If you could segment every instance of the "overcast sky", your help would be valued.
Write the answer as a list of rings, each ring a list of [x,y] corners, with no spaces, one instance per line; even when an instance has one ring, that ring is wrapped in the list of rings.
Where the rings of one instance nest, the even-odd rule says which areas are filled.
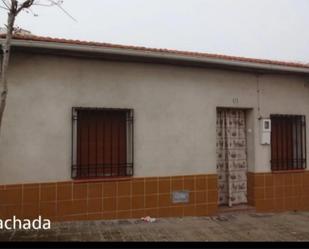
[[[204,52],[280,60],[304,62],[309,63],[309,0],[176,0],[64,0],[63,6],[77,21],[76,23],[57,8],[36,7],[32,10],[40,16],[34,17],[30,14],[22,13],[17,20],[17,25],[37,35],[123,44]],[[6,14],[4,10],[0,10],[0,26],[3,26],[6,20]]]

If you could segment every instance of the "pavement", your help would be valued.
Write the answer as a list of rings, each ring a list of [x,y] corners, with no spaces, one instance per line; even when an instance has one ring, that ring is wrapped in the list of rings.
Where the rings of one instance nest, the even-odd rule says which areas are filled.
[[[148,223],[139,219],[118,220],[80,221],[52,223],[50,230],[20,230],[10,231],[0,230],[0,241],[309,241],[309,212],[287,212],[283,213],[233,213],[216,216],[208,217],[158,218],[154,223]]]

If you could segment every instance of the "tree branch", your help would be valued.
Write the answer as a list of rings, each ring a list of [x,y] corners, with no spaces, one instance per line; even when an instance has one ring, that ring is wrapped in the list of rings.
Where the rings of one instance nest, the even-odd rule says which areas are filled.
[[[9,11],[10,8],[9,5],[4,1],[6,0],[2,0],[3,3]]]
[[[2,6],[0,6],[0,8],[5,10],[8,11],[9,9]]]
[[[17,9],[17,11],[16,15],[17,14],[22,10],[26,8],[28,8],[32,6],[35,0],[28,0],[24,1]]]
[[[66,11],[61,5],[57,5],[58,9],[59,8],[68,16],[73,20],[76,22],[78,21]]]

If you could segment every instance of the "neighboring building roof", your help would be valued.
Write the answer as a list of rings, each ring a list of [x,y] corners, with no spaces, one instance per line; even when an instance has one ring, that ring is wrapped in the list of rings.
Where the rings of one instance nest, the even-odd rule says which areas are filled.
[[[90,47],[100,49],[106,49],[104,50],[92,50],[93,53],[99,53],[99,51],[106,53],[121,52],[130,56],[134,55],[135,51],[137,56],[142,56],[143,54],[148,57],[167,59],[181,59],[193,62],[195,59],[199,59],[199,61],[211,64],[225,64],[228,66],[242,67],[271,70],[292,72],[305,73],[309,73],[309,64],[305,64],[293,62],[279,61],[275,60],[259,59],[225,55],[205,53],[184,51],[168,49],[149,48],[145,47],[137,46],[122,45],[106,43],[85,41],[56,38],[28,35],[15,34],[12,44],[17,47],[26,47],[31,45],[31,47],[56,49],[56,47],[47,46],[51,44],[57,45],[57,49],[61,49],[60,46],[63,45],[62,49],[65,50],[74,47],[76,51],[84,47],[83,52],[86,52],[85,48]],[[0,38],[4,38],[4,35],[0,35]]]
[[[23,29],[19,27],[15,27],[13,33],[16,35],[21,35],[21,36],[25,35],[29,36],[33,35],[30,31]],[[4,27],[0,27],[0,37],[5,36],[5,35],[7,31],[8,30]]]

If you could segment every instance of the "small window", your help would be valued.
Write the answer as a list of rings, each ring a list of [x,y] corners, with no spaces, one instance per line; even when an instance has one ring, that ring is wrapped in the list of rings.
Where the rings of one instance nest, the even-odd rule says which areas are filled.
[[[306,123],[305,116],[297,115],[271,115],[271,168],[273,171],[280,170],[289,170],[306,169]]]
[[[108,177],[120,177],[133,175],[133,110],[131,109],[79,108],[73,108],[72,115],[72,169],[71,173],[73,179]]]

